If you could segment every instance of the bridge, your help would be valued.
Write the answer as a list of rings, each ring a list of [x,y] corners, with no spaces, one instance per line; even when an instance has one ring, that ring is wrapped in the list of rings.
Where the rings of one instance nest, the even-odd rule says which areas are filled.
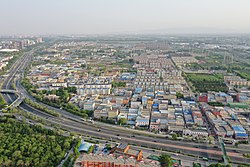
[[[7,107],[6,106],[6,110],[8,108],[13,108],[17,107],[21,104],[24,99],[24,98],[21,93],[15,90],[6,89],[2,89],[1,88],[0,93],[10,93],[17,94],[18,98],[12,103]]]
[[[2,89],[1,88],[0,93],[9,93],[18,94],[20,93],[15,90],[6,89]]]
[[[228,165],[229,161],[229,158],[226,151],[224,142],[222,138],[220,137],[219,136],[219,141],[223,155],[224,164],[227,165]]]
[[[24,98],[25,97],[18,96],[18,97],[12,104],[7,107],[8,108],[13,108],[17,107],[23,102]]]

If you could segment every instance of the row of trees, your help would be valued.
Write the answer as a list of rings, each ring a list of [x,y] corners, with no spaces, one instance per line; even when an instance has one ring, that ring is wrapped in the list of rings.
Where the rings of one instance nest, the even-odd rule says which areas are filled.
[[[245,79],[250,80],[250,73],[242,72],[237,72],[237,74],[241,77]]]
[[[208,102],[208,104],[212,106],[223,107],[225,105],[223,103],[219,102]]]
[[[6,105],[6,103],[2,95],[1,94],[0,92],[0,109],[3,109]]]
[[[32,101],[32,100],[26,98],[25,100],[24,98],[24,102],[29,105],[37,109],[49,114],[57,117],[61,115],[60,114],[43,106],[37,103]]]
[[[69,137],[61,136],[56,132],[51,130],[45,129],[41,126],[37,125],[32,126],[25,123],[18,122],[14,118],[5,116],[6,117],[0,117],[0,164],[3,166],[35,166],[40,167],[49,166],[47,167],[57,166],[63,158],[66,152],[73,144],[73,140]]]
[[[219,163],[215,164],[210,164],[209,167],[232,167],[232,165],[230,164],[226,165]]]

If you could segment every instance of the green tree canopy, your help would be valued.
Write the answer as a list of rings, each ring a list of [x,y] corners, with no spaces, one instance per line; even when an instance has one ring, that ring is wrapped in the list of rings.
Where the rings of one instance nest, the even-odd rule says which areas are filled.
[[[121,118],[118,120],[118,124],[121,125],[125,125],[127,123],[127,119],[125,118]]]
[[[171,155],[165,154],[161,154],[160,158],[159,156],[159,161],[162,167],[172,167],[173,164],[172,159],[170,156]]]

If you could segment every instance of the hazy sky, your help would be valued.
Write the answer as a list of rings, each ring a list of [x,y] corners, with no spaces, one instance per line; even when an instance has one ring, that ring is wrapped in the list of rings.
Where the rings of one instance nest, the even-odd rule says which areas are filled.
[[[117,33],[152,33],[156,32],[165,33],[222,33],[234,32],[241,33],[250,33],[250,0],[0,0],[0,35],[51,34],[94,34]]]

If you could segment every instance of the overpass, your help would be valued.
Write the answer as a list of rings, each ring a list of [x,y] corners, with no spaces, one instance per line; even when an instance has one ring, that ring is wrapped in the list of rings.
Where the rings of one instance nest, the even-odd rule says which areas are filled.
[[[16,94],[18,97],[19,98],[15,99],[15,101],[11,103],[7,108],[6,106],[6,110],[8,108],[13,108],[17,107],[21,104],[24,99],[24,98],[21,93],[15,90],[6,89],[2,89],[1,88],[0,93],[9,93]]]
[[[24,98],[25,97],[18,96],[18,97],[12,104],[7,107],[8,108],[13,108],[17,107],[23,102]]]
[[[219,144],[220,144],[223,155],[223,160],[225,165],[228,165],[229,161],[229,158],[226,151],[225,146],[223,139],[219,137]]]
[[[19,93],[15,90],[6,89],[2,89],[1,88],[0,93],[10,93],[17,94]]]

